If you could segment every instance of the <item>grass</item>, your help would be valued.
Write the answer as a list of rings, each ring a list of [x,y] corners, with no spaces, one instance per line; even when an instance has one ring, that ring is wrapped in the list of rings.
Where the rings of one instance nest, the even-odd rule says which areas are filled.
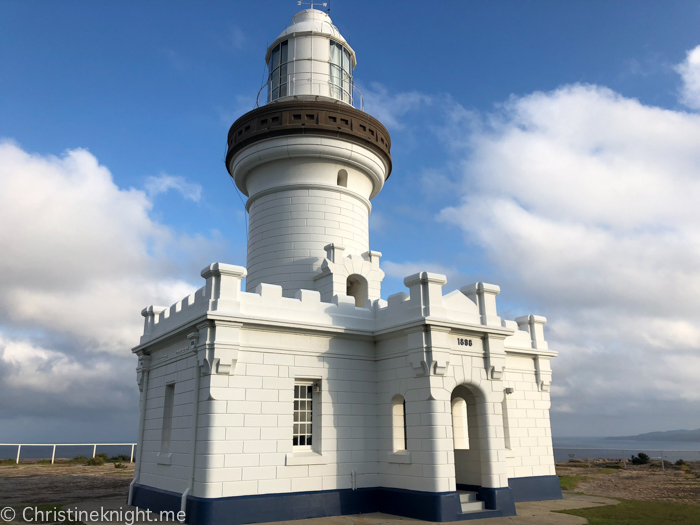
[[[584,476],[560,476],[559,479],[562,490],[575,490],[581,482],[586,481],[588,478]]]
[[[620,503],[618,505],[560,511],[555,512],[582,517],[588,519],[590,525],[694,525],[700,523],[700,507],[675,503],[619,499]]]
[[[613,474],[619,472],[620,468],[616,467],[604,467],[597,471],[592,474],[608,474],[606,475]]]

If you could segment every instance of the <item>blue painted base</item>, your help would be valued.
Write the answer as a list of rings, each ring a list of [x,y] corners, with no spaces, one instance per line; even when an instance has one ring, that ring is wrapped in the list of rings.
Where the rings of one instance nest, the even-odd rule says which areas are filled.
[[[559,478],[555,475],[549,476],[538,476],[519,478],[509,478],[509,485],[515,502],[537,501],[563,499]]]
[[[348,489],[338,490],[216,498],[189,497],[187,503],[187,522],[191,525],[236,525],[254,523],[379,512],[435,522],[444,522],[491,517],[500,517],[516,515],[510,488],[479,490],[479,497],[484,499],[487,510],[481,512],[462,514],[458,492],[436,493],[379,487],[353,490]],[[136,485],[134,490],[133,505],[154,511],[169,510],[178,511],[180,507],[180,494],[161,490],[142,485]]]

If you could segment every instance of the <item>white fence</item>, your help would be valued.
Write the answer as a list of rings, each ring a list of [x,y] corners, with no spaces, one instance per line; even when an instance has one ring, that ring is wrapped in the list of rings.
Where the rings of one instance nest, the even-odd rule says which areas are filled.
[[[98,446],[114,446],[131,447],[130,462],[133,463],[135,447],[136,447],[136,443],[96,443],[98,444],[91,443],[69,444],[65,443],[57,444],[12,444],[0,443],[0,447],[17,447],[16,464],[19,464],[22,447],[52,447],[51,464],[54,464],[55,460],[56,450],[57,447],[93,447],[92,458],[96,456]]]

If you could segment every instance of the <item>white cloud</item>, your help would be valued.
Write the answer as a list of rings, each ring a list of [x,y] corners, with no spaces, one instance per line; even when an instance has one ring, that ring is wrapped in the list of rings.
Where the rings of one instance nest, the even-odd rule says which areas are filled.
[[[384,214],[380,212],[373,211],[369,217],[369,227],[370,231],[376,232],[380,232],[385,229],[387,224],[387,220]]]
[[[432,104],[432,98],[416,91],[399,93],[398,94],[390,93],[386,87],[381,84],[373,81],[368,87],[361,86],[364,100],[364,110],[369,114],[376,118],[388,128],[401,129],[403,125],[400,119],[409,112],[419,108],[420,106]]]
[[[461,274],[457,268],[433,262],[409,262],[397,263],[387,260],[381,262],[381,267],[387,277],[397,279],[403,282],[404,278],[419,272],[430,272],[445,275],[448,281],[446,289],[454,289],[468,284],[468,278]]]
[[[232,46],[234,50],[239,50],[243,48],[247,40],[246,34],[237,26],[232,26],[230,33],[230,41]]]
[[[554,411],[558,404],[588,424],[592,417],[614,414],[618,425],[631,425],[630,409],[643,401],[648,412],[668,410],[666,403],[676,402],[676,421],[700,398],[695,385],[700,381],[700,327],[696,312],[700,310],[700,192],[700,116],[648,106],[598,86],[568,85],[551,92],[512,98],[476,124],[471,115],[453,123],[462,139],[464,183],[460,205],[443,208],[439,219],[461,226],[468,242],[478,244],[497,268],[501,286],[539,308],[549,319],[550,346],[562,353],[553,363],[555,371]]]
[[[698,46],[688,52],[685,61],[675,67],[676,71],[682,76],[682,86],[680,92],[680,101],[688,107],[696,110],[700,109],[700,46]]]
[[[5,420],[42,413],[51,408],[51,413],[70,417],[71,410],[100,410],[104,408],[132,415],[137,392],[134,373],[135,359],[129,350],[138,343],[143,323],[140,310],[150,304],[168,305],[188,294],[203,283],[182,281],[179,273],[193,265],[200,267],[211,261],[199,259],[201,253],[211,252],[214,241],[200,237],[175,236],[170,229],[150,218],[152,203],[144,191],[117,188],[108,169],[85,149],[69,150],[59,157],[30,154],[11,141],[0,142],[0,224],[0,248],[0,398],[13,399],[12,404],[0,405],[0,418]]]
[[[171,189],[178,191],[184,198],[195,202],[199,202],[201,198],[202,188],[199,184],[192,183],[188,183],[184,177],[178,176],[174,176],[163,173],[158,176],[150,176],[146,178],[145,187],[147,193],[149,197],[153,197],[159,194],[164,193]]]

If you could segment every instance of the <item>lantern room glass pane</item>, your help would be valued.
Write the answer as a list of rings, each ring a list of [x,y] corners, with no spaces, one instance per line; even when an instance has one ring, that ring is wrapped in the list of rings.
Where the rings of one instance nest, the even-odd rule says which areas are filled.
[[[281,97],[287,96],[288,92],[288,64],[289,60],[288,51],[288,41],[284,41],[274,48],[271,54],[268,65],[269,71],[269,100],[271,101]]]
[[[351,102],[352,79],[352,68],[351,59],[349,51],[338,42],[330,41],[330,55],[329,60],[330,71],[329,75],[330,95],[333,97],[349,103]]]

